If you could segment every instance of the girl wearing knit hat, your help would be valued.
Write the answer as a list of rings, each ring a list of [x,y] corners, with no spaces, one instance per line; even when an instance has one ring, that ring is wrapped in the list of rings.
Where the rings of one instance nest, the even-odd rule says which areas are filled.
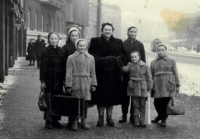
[[[82,39],[78,39],[76,42],[76,46],[75,44],[77,50],[73,54],[68,57],[66,69],[67,69],[66,72],[65,85],[66,89],[65,89],[67,93],[71,93],[73,96],[82,97],[84,98],[85,102],[85,114],[84,118],[81,118],[81,126],[82,128],[87,130],[90,129],[90,126],[86,124],[87,111],[88,103],[91,99],[91,92],[94,92],[96,89],[97,83],[96,79],[95,66],[94,57],[87,52],[87,49],[88,45],[86,40]],[[77,118],[72,118],[71,125],[71,129],[76,131],[78,129]]]
[[[161,127],[165,127],[166,125],[166,121],[168,116],[167,111],[167,106],[171,98],[177,95],[179,92],[180,81],[179,80],[178,72],[175,59],[173,59],[167,56],[167,49],[166,45],[162,44],[159,44],[157,47],[157,52],[158,56],[152,61],[150,66],[152,74],[153,82],[152,96],[154,97],[154,105],[158,115],[153,121],[152,119],[152,123],[158,123],[161,119],[161,123],[160,125]]]
[[[75,45],[76,41],[80,38],[80,32],[77,28],[73,27],[71,29],[70,27],[70,31],[69,29],[67,36],[68,34],[68,37],[66,43],[62,48],[64,49],[66,53],[66,57],[67,57],[72,54],[76,51]]]

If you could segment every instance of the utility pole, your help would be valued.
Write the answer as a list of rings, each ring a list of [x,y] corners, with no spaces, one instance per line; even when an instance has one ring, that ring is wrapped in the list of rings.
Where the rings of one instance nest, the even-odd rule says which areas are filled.
[[[101,0],[98,0],[97,7],[97,36],[100,36],[101,34]]]

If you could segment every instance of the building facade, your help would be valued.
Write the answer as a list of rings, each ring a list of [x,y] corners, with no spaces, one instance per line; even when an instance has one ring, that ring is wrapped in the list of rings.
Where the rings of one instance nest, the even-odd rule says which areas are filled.
[[[27,38],[26,39],[26,45],[27,45],[30,39],[37,39],[37,35],[41,35],[43,39],[47,42],[47,36],[49,32],[57,32],[59,35],[63,43],[64,43],[66,39],[65,30],[65,9],[64,0],[25,0],[25,25],[24,25]]]
[[[13,66],[18,56],[23,56],[25,53],[26,49],[24,43],[24,0],[1,0],[0,3],[0,13],[1,17],[0,22],[0,33],[1,37],[0,42],[0,82],[3,82],[5,79],[5,75],[8,75],[8,68]]]
[[[114,33],[113,32],[114,37],[121,38],[121,11],[119,7],[119,6],[112,5],[106,4],[102,4],[101,7],[101,24],[104,23],[108,22],[113,24],[114,28],[115,28]]]

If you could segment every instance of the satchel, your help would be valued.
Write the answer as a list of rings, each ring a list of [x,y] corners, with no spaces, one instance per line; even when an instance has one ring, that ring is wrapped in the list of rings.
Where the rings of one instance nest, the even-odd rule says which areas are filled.
[[[38,106],[40,110],[40,111],[44,111],[48,108],[47,107],[44,97],[44,92],[43,88],[40,92],[39,98],[38,101]]]
[[[184,115],[185,113],[185,108],[184,103],[179,100],[174,98],[175,97],[172,97],[167,106],[167,114],[170,115]]]

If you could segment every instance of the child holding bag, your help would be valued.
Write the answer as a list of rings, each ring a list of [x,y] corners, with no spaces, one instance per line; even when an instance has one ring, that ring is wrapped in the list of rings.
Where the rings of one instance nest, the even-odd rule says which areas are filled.
[[[83,118],[81,118],[81,126],[82,128],[87,130],[90,129],[90,126],[86,124],[87,112],[88,101],[92,100],[91,99],[91,90],[93,93],[96,89],[97,83],[96,79],[95,66],[94,57],[87,52],[88,46],[87,41],[83,39],[78,39],[76,42],[75,47],[76,45],[76,50],[73,54],[68,57],[66,70],[66,78],[65,82],[66,92],[71,93],[73,96],[82,97],[85,99],[85,117]],[[72,120],[72,124],[71,129],[76,131],[78,128],[77,118],[73,118]]]
[[[127,95],[132,97],[131,98],[131,99],[133,107],[134,125],[136,127],[143,126],[141,127],[146,127],[145,120],[146,102],[148,94],[148,92],[152,89],[152,85],[151,74],[150,70],[147,64],[142,61],[141,58],[140,54],[138,51],[134,51],[132,52],[131,53],[131,61],[133,62],[130,62],[125,66],[122,68],[123,72],[128,73],[129,71],[130,75],[130,79],[128,83],[127,91]]]

